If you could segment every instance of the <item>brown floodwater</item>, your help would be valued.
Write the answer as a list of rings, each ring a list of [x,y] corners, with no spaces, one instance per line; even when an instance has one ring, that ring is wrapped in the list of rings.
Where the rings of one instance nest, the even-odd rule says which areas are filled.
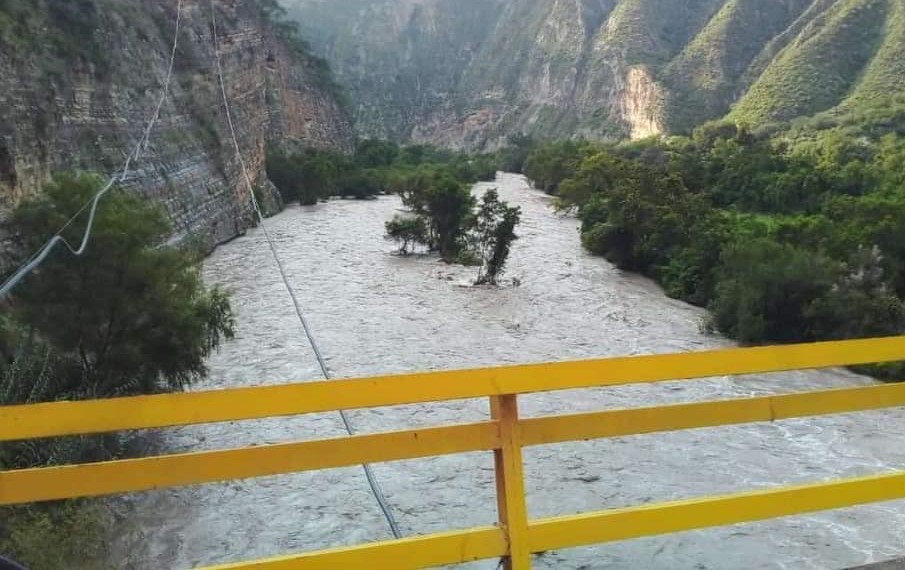
[[[428,256],[399,257],[382,237],[383,223],[402,207],[395,196],[369,201],[333,201],[313,207],[293,207],[267,222],[335,377],[706,349],[731,345],[725,339],[702,332],[704,311],[666,297],[653,282],[621,271],[581,250],[577,220],[554,213],[546,196],[529,188],[523,178],[502,173],[494,184],[478,184],[476,192],[498,186],[503,199],[521,206],[524,216],[506,277],[519,279],[521,286],[472,287],[476,269],[445,265]],[[865,474],[905,467],[905,410],[888,411],[632,437],[532,448],[525,451],[529,514],[540,517]],[[125,519],[113,543],[122,568],[178,569],[389,538],[389,532],[359,467],[146,493],[128,497],[116,506]],[[534,559],[538,569],[835,569],[905,554],[905,501],[549,553]],[[320,376],[259,229],[218,249],[205,263],[205,279],[232,291],[240,334],[209,361],[211,378],[198,388],[221,388],[315,380]],[[419,534],[494,523],[496,517],[492,457],[487,453],[470,454],[374,465],[375,473],[405,534]],[[528,416],[870,384],[871,380],[843,371],[820,371],[552,393],[520,398],[522,413]],[[336,413],[168,430],[163,439],[170,450],[199,450],[339,436],[345,432]],[[352,423],[362,433],[486,419],[487,402],[475,400],[349,412]],[[489,560],[468,568],[495,568]]]

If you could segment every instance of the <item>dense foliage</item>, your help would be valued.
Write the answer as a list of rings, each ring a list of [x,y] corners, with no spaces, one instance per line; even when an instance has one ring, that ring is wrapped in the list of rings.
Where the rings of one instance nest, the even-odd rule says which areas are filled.
[[[481,271],[478,278],[477,283],[495,285],[499,276],[504,272],[512,244],[518,238],[515,232],[516,226],[521,222],[521,208],[509,206],[506,202],[501,201],[496,190],[488,190],[482,197],[476,216],[472,233],[474,237],[474,248],[478,253],[481,264]]]
[[[472,183],[495,179],[498,159],[492,155],[469,155],[422,145],[400,146],[392,142],[366,139],[358,142],[352,154],[312,148],[294,149],[272,147],[268,149],[266,166],[269,177],[286,201],[310,205],[333,196],[360,199],[372,198],[382,194],[398,194],[408,211],[386,222],[386,238],[398,243],[400,253],[407,254],[419,245],[429,252],[437,252],[444,261],[482,264],[479,282],[493,283],[503,270],[511,243],[516,239],[514,229],[519,220],[519,211],[498,200],[497,192],[490,192],[476,213],[477,202],[469,189]]]
[[[472,212],[475,202],[468,185],[459,181],[448,172],[424,168],[398,180],[401,184],[399,188],[404,205],[408,207],[416,219],[422,219],[427,229],[425,244],[433,251],[437,251],[444,260],[451,261],[464,249],[466,232],[472,223]],[[387,227],[388,233],[393,231],[391,221]]]
[[[15,291],[11,312],[20,325],[46,342],[62,357],[70,358],[73,370],[62,393],[98,397],[179,389],[206,373],[204,359],[233,329],[232,313],[225,293],[218,289],[207,290],[200,279],[200,256],[189,250],[159,247],[171,230],[163,210],[133,195],[112,191],[99,205],[89,249],[79,258],[60,248]],[[97,177],[64,175],[47,185],[41,197],[23,203],[13,214],[12,227],[21,238],[24,252],[36,249],[95,193],[101,181]],[[85,217],[67,230],[66,237],[74,241],[82,232]]]
[[[135,196],[113,190],[100,202],[89,247],[81,258],[72,255],[60,247],[5,300],[0,321],[0,405],[145,394],[180,389],[206,373],[205,358],[226,337],[233,335],[234,322],[229,302],[223,290],[204,288],[199,271],[201,257],[192,251],[161,246],[170,229],[165,212]],[[66,504],[0,509],[0,549],[34,568],[63,569],[78,560],[93,569],[91,560],[102,555],[100,529],[104,523],[100,510],[74,501]],[[23,251],[34,251],[96,192],[101,181],[90,175],[61,175],[37,198],[24,202],[14,213],[10,225]],[[0,468],[22,468],[62,462],[100,460],[124,454],[128,440],[114,435],[76,437],[0,444]],[[69,243],[79,243],[86,215],[63,232]],[[46,548],[63,533],[65,540],[51,548]]]
[[[446,262],[459,262],[481,266],[476,283],[495,285],[499,276],[503,273],[512,243],[518,238],[514,231],[520,220],[521,210],[500,200],[496,189],[487,190],[478,202],[472,193],[468,183],[457,180],[448,170],[423,167],[411,173],[397,178],[395,187],[409,211],[403,215],[397,215],[386,223],[387,238],[401,244],[400,253],[406,254],[410,245],[421,244],[429,251],[436,251]]]
[[[496,170],[495,159],[488,155],[471,156],[425,146],[399,146],[394,143],[376,140],[361,140],[351,155],[335,151],[308,148],[294,149],[271,147],[267,153],[267,173],[280,192],[285,201],[310,205],[332,196],[363,199],[386,193],[400,193],[407,181],[419,172],[441,173],[458,182],[471,182],[492,179]]]
[[[577,142],[543,143],[520,139],[500,154],[508,167],[524,157],[521,169],[538,187],[558,196],[559,207],[576,210],[581,219],[583,246],[624,269],[641,272],[658,280],[670,295],[712,309],[712,327],[744,343],[807,341],[905,333],[905,143],[892,128],[883,136],[872,138],[841,125],[821,130],[791,129],[778,134],[755,133],[731,124],[712,124],[697,129],[693,136],[606,145]]]

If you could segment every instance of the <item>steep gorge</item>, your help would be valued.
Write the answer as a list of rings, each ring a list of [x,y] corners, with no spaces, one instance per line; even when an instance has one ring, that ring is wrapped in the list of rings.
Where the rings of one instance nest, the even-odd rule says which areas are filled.
[[[154,111],[166,75],[176,19],[176,1],[117,0],[0,0],[0,220],[23,198],[35,194],[54,172],[66,170],[94,171],[108,176],[117,170],[138,140]],[[169,94],[142,158],[134,164],[125,186],[165,205],[174,223],[175,239],[193,236],[209,247],[233,237],[253,223],[250,204],[225,121],[217,79],[210,19],[210,4],[203,0],[183,0],[180,40]],[[348,148],[352,140],[351,126],[320,63],[274,27],[255,0],[216,0],[222,61],[240,146],[255,185],[268,195],[270,186],[263,168],[265,143],[296,141],[319,147]]]
[[[493,148],[511,133],[523,132],[545,136],[602,138],[641,137],[664,132],[686,132],[703,122],[724,117],[756,125],[818,114],[869,108],[905,92],[905,73],[898,62],[905,61],[904,6],[897,0],[532,0],[281,0],[320,54],[327,58],[349,89],[360,134],[472,148]]]

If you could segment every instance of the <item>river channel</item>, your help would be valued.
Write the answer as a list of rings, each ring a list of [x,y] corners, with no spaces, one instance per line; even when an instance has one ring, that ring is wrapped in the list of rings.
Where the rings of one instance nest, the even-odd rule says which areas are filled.
[[[553,212],[547,196],[529,188],[523,178],[502,173],[496,182],[477,185],[476,192],[497,186],[502,198],[523,208],[523,221],[506,276],[521,282],[496,288],[469,286],[476,269],[445,265],[428,256],[392,256],[393,244],[382,239],[383,223],[402,207],[395,196],[369,201],[335,201],[313,207],[292,207],[267,222],[335,377],[694,350],[731,345],[727,340],[703,332],[704,311],[670,299],[651,281],[621,271],[581,250],[577,220]],[[531,448],[525,454],[529,515],[533,518],[873,473],[905,466],[905,409],[633,437]],[[389,533],[359,467],[146,493],[129,497],[118,508],[128,515],[113,543],[124,569],[179,569],[389,538]],[[842,568],[905,554],[905,502],[894,502],[806,516],[547,553],[534,559],[538,569],[819,569]],[[320,378],[314,355],[304,337],[259,229],[218,249],[205,263],[205,280],[231,290],[239,324],[238,336],[209,361],[211,377],[197,390],[314,380]],[[491,454],[476,453],[375,465],[374,470],[406,535],[493,524],[496,514]],[[531,416],[870,384],[871,380],[843,371],[821,371],[705,380],[534,395],[519,399],[523,415]],[[345,432],[336,413],[168,430],[164,442],[171,451],[212,449],[339,436]],[[486,400],[350,411],[351,423],[362,433],[478,420],[488,417]],[[489,561],[463,567],[493,569],[497,563]]]

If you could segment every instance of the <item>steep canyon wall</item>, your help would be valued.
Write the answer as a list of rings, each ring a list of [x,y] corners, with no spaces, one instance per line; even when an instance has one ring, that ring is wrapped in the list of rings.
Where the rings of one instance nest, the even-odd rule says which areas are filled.
[[[24,2],[23,11],[17,12],[15,2],[0,7],[0,88],[0,221],[25,197],[36,194],[55,171],[82,170],[108,175],[116,172],[140,137],[158,102],[166,74],[175,28],[177,1],[40,0]],[[216,75],[211,22],[211,4],[206,0],[184,0],[178,50],[169,94],[142,158],[134,163],[124,187],[163,204],[173,220],[176,240],[191,235],[210,247],[237,235],[253,222],[250,201],[229,134]],[[273,193],[264,171],[265,144],[295,141],[318,147],[346,149],[352,145],[351,125],[321,64],[276,29],[255,0],[215,0],[222,64],[239,143],[253,182],[266,196]]]

